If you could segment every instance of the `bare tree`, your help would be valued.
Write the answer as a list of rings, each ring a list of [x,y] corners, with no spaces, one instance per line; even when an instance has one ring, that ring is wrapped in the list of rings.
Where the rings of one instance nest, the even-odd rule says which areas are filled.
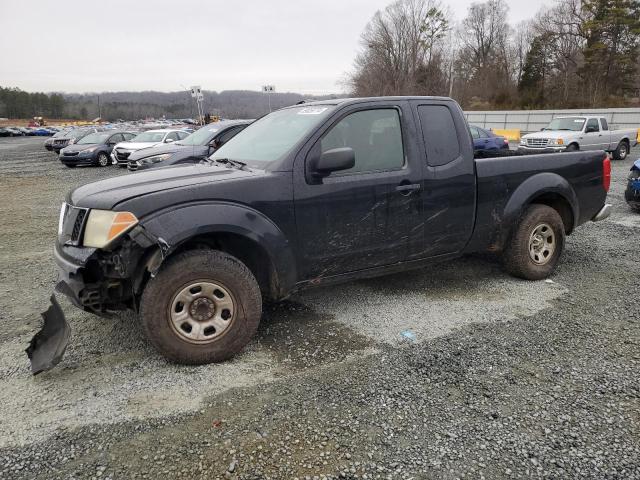
[[[436,88],[434,79],[438,79],[438,88],[443,81],[446,86],[446,76],[440,67],[443,40],[449,28],[446,12],[437,0],[397,0],[382,11],[377,12],[363,33],[361,38],[362,50],[356,59],[354,71],[350,79],[351,87],[356,95],[380,95],[432,93]]]

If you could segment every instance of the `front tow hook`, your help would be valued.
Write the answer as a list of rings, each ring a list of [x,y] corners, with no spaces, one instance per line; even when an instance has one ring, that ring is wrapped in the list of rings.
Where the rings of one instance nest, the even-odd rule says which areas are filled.
[[[65,318],[63,312],[54,295],[51,295],[51,304],[47,310],[41,314],[44,321],[42,329],[32,338],[28,347],[25,351],[31,363],[31,368],[33,375],[49,370],[56,366],[62,359],[70,339],[71,331],[70,327]]]

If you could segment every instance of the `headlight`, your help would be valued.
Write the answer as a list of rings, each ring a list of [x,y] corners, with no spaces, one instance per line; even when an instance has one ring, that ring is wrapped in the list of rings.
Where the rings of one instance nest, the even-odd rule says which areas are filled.
[[[120,212],[92,209],[89,214],[85,229],[83,240],[83,245],[87,247],[103,248],[115,239],[130,229],[138,223],[137,219],[131,212]]]
[[[550,145],[563,145],[564,143],[562,138],[558,138],[556,139],[550,139],[549,144]]]
[[[81,153],[90,153],[96,150],[98,148],[96,147],[92,147],[85,149],[80,152]]]
[[[141,163],[149,164],[152,163],[159,163],[167,159],[172,155],[170,154],[161,154],[159,155],[151,156],[140,160]]]

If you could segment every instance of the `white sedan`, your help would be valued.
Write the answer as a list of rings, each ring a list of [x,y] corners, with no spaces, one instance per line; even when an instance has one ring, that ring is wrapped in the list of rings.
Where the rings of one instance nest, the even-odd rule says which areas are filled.
[[[156,146],[165,143],[169,143],[186,138],[190,133],[184,130],[168,129],[159,129],[157,130],[150,130],[141,133],[129,141],[118,143],[114,148],[111,154],[112,163],[122,167],[126,167],[128,162],[128,157],[132,152]]]

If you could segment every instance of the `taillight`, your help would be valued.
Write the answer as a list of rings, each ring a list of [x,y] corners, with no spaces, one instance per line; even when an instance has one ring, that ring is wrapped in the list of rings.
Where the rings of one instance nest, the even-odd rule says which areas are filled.
[[[611,162],[607,155],[605,157],[602,164],[603,168],[603,176],[602,178],[603,186],[606,192],[608,192],[610,187],[611,177]]]

